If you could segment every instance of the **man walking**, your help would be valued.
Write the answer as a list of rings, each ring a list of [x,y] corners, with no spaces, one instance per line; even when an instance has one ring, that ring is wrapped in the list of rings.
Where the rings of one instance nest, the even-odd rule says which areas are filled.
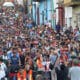
[[[60,23],[59,25],[59,21],[56,26],[56,32],[59,33],[61,28]]]
[[[69,78],[72,80],[80,80],[80,67],[78,65],[79,61],[78,60],[74,60],[73,62],[73,66],[69,69]]]

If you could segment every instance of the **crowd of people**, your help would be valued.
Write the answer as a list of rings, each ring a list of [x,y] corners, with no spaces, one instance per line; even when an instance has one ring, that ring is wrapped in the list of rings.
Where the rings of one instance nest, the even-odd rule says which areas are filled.
[[[16,10],[7,10],[1,14],[0,15],[0,20],[2,20],[6,23],[2,25],[0,25],[0,80],[6,80],[4,79],[11,80],[47,80],[51,80],[53,77],[52,73],[51,76],[52,74],[51,78],[47,78],[47,76],[42,76],[45,74],[35,76],[37,75],[34,74],[38,74],[39,71],[46,72],[50,72],[54,70],[55,68],[55,71],[56,75],[55,80],[69,80],[71,77],[71,80],[80,80],[79,73],[80,75],[80,69],[78,66],[80,66],[80,32],[78,27],[76,26],[74,30],[71,26],[67,28],[68,27],[63,27],[63,28],[58,24],[56,25],[55,30],[50,26],[48,24],[40,25],[35,25],[33,21],[32,20],[27,18],[26,14],[22,13],[17,13]],[[75,71],[75,66],[77,66],[77,69]],[[74,67],[74,68],[72,67],[73,65]],[[77,77],[74,76],[76,75]]]

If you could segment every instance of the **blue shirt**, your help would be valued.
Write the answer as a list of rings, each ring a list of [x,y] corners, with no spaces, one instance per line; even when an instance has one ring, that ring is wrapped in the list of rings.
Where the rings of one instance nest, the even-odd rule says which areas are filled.
[[[57,56],[55,55],[51,55],[50,58],[51,63],[54,64],[57,58]]]

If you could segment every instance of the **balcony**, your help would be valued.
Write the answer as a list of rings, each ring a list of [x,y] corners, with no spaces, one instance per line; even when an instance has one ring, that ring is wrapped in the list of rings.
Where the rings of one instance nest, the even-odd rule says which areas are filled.
[[[64,0],[64,5],[67,6],[75,6],[80,5],[80,0]]]

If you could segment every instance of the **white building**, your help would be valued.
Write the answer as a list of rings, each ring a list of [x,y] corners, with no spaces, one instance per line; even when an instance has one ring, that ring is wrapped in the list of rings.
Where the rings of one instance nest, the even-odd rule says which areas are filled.
[[[72,7],[65,7],[65,23],[67,26],[68,27],[72,26]]]

